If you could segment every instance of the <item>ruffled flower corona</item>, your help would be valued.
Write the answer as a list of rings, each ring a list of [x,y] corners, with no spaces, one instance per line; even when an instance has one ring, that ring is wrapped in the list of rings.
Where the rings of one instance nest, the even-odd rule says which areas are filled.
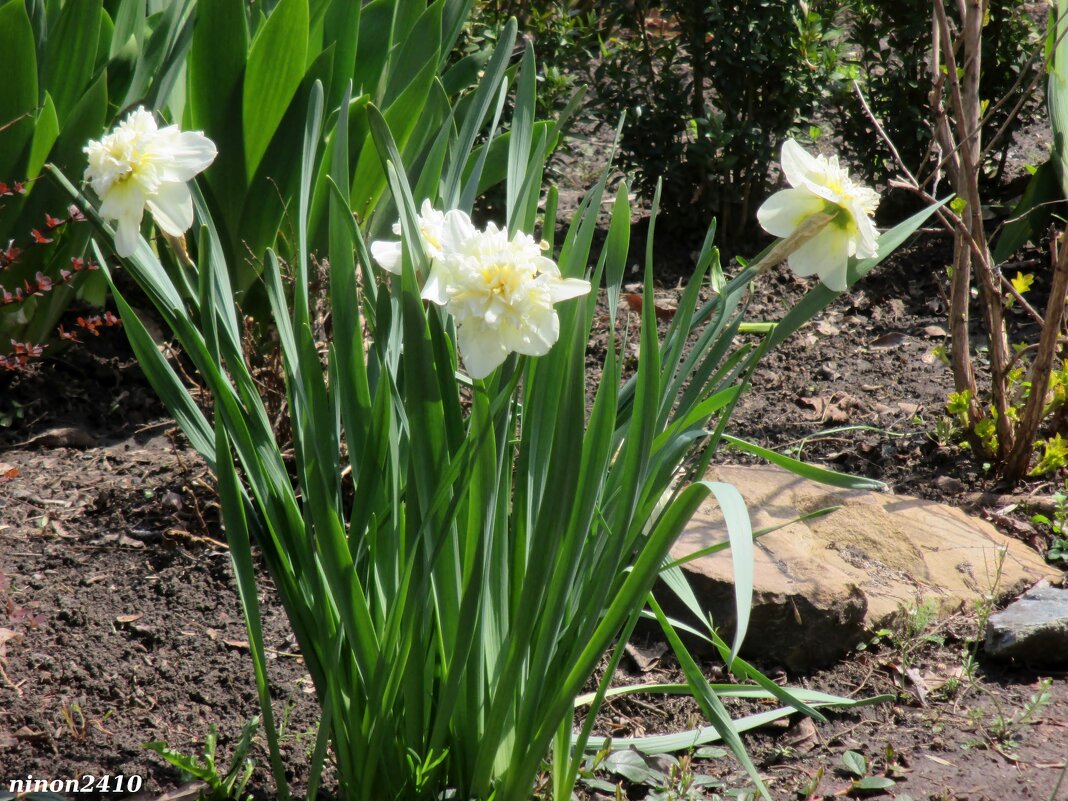
[[[507,231],[489,223],[483,232],[476,229],[467,215],[460,211],[436,212],[425,202],[420,213],[420,236],[432,261],[430,274],[421,292],[423,298],[445,308],[457,322],[457,345],[468,374],[475,379],[485,378],[513,352],[534,356],[545,355],[559,338],[559,319],[553,304],[590,293],[589,281],[563,277],[554,261],[542,255],[540,246],[531,236],[518,232],[510,238]],[[372,253],[383,269],[399,272],[399,243],[372,243]]]
[[[789,237],[810,216],[820,213],[832,214],[833,218],[824,228],[788,256],[788,265],[798,275],[804,277],[815,275],[829,288],[835,291],[844,291],[847,287],[847,270],[849,257],[868,258],[876,256],[878,233],[872,219],[880,198],[876,192],[851,180],[846,169],[839,166],[837,157],[812,156],[793,140],[786,140],[782,146],[781,163],[783,172],[791,188],[779,191],[766,200],[757,212],[758,221],[767,232],[778,237]]]
[[[159,229],[172,236],[180,236],[193,224],[193,204],[187,182],[210,165],[217,154],[215,144],[200,132],[183,132],[173,125],[160,129],[151,113],[140,107],[133,111],[114,129],[99,140],[90,142],[84,149],[88,156],[88,166],[84,175],[101,201],[99,212],[104,219],[116,221],[115,248],[120,256],[129,256],[136,250],[144,209],[148,207]]]

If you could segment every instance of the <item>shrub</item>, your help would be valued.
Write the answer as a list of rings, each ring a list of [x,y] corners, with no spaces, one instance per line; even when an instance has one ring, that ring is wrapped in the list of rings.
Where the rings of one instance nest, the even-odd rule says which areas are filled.
[[[834,108],[834,126],[853,162],[864,167],[869,179],[882,182],[898,171],[888,148],[860,107],[851,82],[858,81],[872,110],[908,166],[916,174],[932,139],[929,96],[931,91],[930,52],[932,37],[932,16],[930,0],[845,0],[840,17],[850,43],[843,57],[841,81],[837,86]],[[1039,31],[1034,12],[1015,0],[991,0],[982,38],[980,96],[991,112],[985,126],[987,139],[1004,126],[1006,130],[986,160],[987,172],[994,180],[1000,178],[1015,131],[1035,117],[1037,104],[1027,102],[1036,89],[1025,73],[1038,54]],[[1021,114],[1011,115],[1022,100]]]

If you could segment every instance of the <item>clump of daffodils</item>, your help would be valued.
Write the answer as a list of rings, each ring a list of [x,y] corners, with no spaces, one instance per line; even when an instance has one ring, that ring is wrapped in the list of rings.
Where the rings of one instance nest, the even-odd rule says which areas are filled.
[[[465,212],[454,210],[442,213],[424,201],[418,221],[419,240],[431,262],[430,274],[420,293],[424,299],[444,307],[457,323],[457,343],[466,370],[473,379],[485,378],[513,352],[534,356],[545,355],[559,338],[559,320],[553,304],[589,293],[589,281],[563,277],[554,261],[543,255],[540,245],[529,235],[519,232],[509,238],[508,231],[489,223],[484,230],[478,230]],[[370,250],[383,269],[399,274],[401,243],[375,241]],[[393,230],[400,233],[399,223]]]
[[[130,256],[136,249],[144,210],[148,208],[160,230],[172,236],[180,236],[193,224],[193,205],[187,182],[210,165],[217,154],[215,145],[200,132],[182,132],[175,125],[159,128],[153,115],[140,106],[110,132],[98,140],[90,142],[84,149],[88,156],[88,166],[84,175],[101,201],[99,212],[104,219],[116,221],[115,248],[119,256]]]
[[[818,233],[788,255],[788,265],[798,275],[803,277],[817,275],[828,288],[843,292],[847,287],[847,270],[849,257],[868,258],[876,256],[878,233],[872,219],[880,198],[875,191],[850,179],[847,170],[839,165],[837,157],[811,156],[794,140],[786,140],[781,151],[781,168],[791,187],[775,193],[757,210],[758,221],[767,232],[778,237],[789,237],[809,218],[817,214],[830,214],[832,219]]]

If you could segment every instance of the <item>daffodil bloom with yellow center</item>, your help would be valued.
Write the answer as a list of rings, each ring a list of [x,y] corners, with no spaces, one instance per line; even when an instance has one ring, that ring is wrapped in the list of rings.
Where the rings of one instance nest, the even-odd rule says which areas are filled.
[[[133,111],[114,129],[99,140],[92,141],[83,149],[89,157],[85,177],[101,201],[100,213],[103,218],[116,221],[116,252],[121,256],[130,256],[136,250],[144,211],[147,207],[159,228],[171,236],[179,236],[191,227],[193,220],[193,204],[187,182],[210,165],[217,154],[215,145],[200,132],[183,132],[173,125],[159,128],[152,114],[140,107]]]
[[[837,157],[812,156],[793,140],[786,140],[782,147],[781,164],[783,172],[791,187],[775,193],[757,210],[757,218],[763,228],[773,236],[788,237],[798,229],[807,218],[819,213],[832,214],[832,219],[824,228],[788,256],[788,264],[797,275],[804,277],[817,275],[828,288],[843,292],[847,287],[847,270],[850,257],[869,258],[876,255],[879,234],[872,219],[880,198],[875,191],[851,180],[847,170],[839,165]]]
[[[424,287],[423,297],[443,304],[457,322],[457,345],[469,376],[477,379],[486,377],[513,352],[534,356],[545,355],[559,338],[559,319],[553,304],[587,294],[591,290],[588,280],[562,277],[555,262],[544,256],[538,243],[530,236],[520,232],[509,238],[507,231],[490,223],[483,232],[459,226],[445,226],[438,279]]]
[[[442,233],[447,217],[459,215],[466,219],[468,215],[458,211],[451,211],[447,214],[433,208],[430,200],[424,200],[422,204],[417,222],[420,240],[424,252],[432,263],[442,254]],[[371,254],[381,267],[391,273],[399,275],[401,271],[402,245],[400,241],[388,241],[381,240],[372,242],[370,248]],[[391,226],[393,233],[399,237],[402,233],[400,221]],[[452,220],[461,224],[463,220]]]
[[[430,273],[421,291],[421,298],[444,307],[457,323],[457,346],[468,374],[475,379],[485,378],[513,352],[534,356],[545,355],[559,338],[559,320],[553,304],[589,293],[589,281],[563,277],[554,261],[542,255],[542,247],[529,235],[519,232],[510,238],[507,231],[489,223],[484,231],[478,231],[467,214],[459,210],[437,211],[425,200],[417,222],[421,246],[431,260]],[[371,253],[380,266],[395,274],[401,271],[402,243],[377,241],[371,244]],[[400,223],[392,230],[400,235]]]

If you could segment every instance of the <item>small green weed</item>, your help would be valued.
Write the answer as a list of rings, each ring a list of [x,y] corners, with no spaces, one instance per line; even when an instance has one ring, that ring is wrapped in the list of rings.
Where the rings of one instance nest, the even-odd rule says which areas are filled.
[[[1032,522],[1048,526],[1053,534],[1053,539],[1046,554],[1047,560],[1051,562],[1059,561],[1068,565],[1068,481],[1066,481],[1062,488],[1053,494],[1053,518],[1039,512],[1031,516]]]
[[[168,762],[180,769],[187,778],[203,781],[208,786],[201,794],[202,801],[229,801],[236,798],[251,799],[251,795],[245,795],[244,791],[254,769],[254,763],[247,755],[260,721],[259,715],[246,722],[234,751],[230,766],[224,775],[220,775],[216,760],[216,752],[218,741],[216,726],[212,725],[204,743],[202,754],[199,758],[183,754],[169,747],[162,741],[145,742],[144,747],[156,752]]]
[[[994,693],[985,692],[994,707],[989,717],[987,711],[981,708],[969,709],[969,716],[979,735],[977,739],[971,741],[967,744],[973,747],[985,747],[996,751],[1014,762],[1016,757],[1014,752],[1024,728],[1035,722],[1036,718],[1052,699],[1050,689],[1053,679],[1043,678],[1039,682],[1036,690],[1018,711],[1011,711],[1005,707]]]
[[[864,755],[856,751],[848,750],[842,756],[842,771],[852,778],[852,782],[847,791],[850,795],[882,792],[897,785],[894,780],[884,775],[872,775],[872,766]]]

